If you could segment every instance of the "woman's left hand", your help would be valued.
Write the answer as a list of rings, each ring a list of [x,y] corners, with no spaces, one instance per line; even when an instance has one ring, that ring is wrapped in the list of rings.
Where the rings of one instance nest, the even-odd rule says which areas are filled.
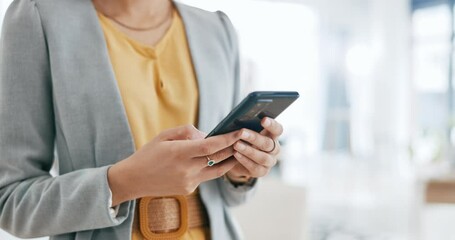
[[[261,124],[265,129],[259,133],[246,129],[241,129],[241,140],[234,144],[234,157],[238,160],[239,164],[238,164],[226,174],[231,181],[239,183],[248,181],[251,178],[255,178],[262,177],[268,174],[271,169],[277,162],[277,156],[280,151],[280,145],[277,139],[279,138],[283,131],[282,125],[273,119],[269,118],[263,118]]]

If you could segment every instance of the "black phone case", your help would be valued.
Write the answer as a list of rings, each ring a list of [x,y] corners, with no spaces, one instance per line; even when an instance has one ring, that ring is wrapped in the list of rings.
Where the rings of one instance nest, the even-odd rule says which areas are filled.
[[[208,137],[223,134],[245,128],[258,132],[260,132],[263,128],[260,123],[263,117],[269,117],[275,119],[280,114],[300,96],[298,92],[281,92],[252,92],[227,115],[207,136]]]

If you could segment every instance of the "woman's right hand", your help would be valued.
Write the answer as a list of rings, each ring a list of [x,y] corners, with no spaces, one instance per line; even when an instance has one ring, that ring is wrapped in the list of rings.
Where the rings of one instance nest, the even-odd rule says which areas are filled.
[[[113,196],[113,207],[123,202],[147,196],[158,196],[187,195],[194,191],[201,183],[222,176],[236,165],[237,161],[233,158],[230,158],[234,152],[232,145],[236,143],[240,138],[240,131],[212,137],[204,139],[205,135],[192,125],[174,128],[164,131],[129,157],[117,163],[108,169],[108,180]],[[211,167],[207,166],[207,156],[219,163]]]

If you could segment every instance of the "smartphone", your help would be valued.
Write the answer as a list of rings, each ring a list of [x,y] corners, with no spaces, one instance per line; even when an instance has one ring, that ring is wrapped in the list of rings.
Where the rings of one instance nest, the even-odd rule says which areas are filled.
[[[262,118],[267,117],[274,119],[295,101],[299,98],[299,92],[275,91],[258,91],[251,93],[244,99],[206,136],[208,137],[223,134],[245,128],[258,132],[262,130],[261,122]]]

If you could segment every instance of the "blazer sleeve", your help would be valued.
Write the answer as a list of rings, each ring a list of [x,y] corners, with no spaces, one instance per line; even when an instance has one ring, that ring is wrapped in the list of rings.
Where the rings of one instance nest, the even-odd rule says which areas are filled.
[[[240,100],[240,61],[239,52],[238,41],[234,27],[225,13],[218,11],[217,13],[224,27],[230,47],[230,52],[228,53],[231,60],[232,68],[232,75],[234,79],[234,100],[232,104],[232,109],[236,106]],[[227,206],[236,206],[240,205],[244,203],[250,198],[254,195],[254,193],[257,188],[257,178],[254,182],[254,184],[250,185],[238,186],[236,187],[231,183],[229,181],[222,178],[217,179],[221,192],[224,201]]]
[[[54,157],[55,126],[52,97],[52,82],[47,45],[38,10],[33,0],[15,0],[8,9],[4,22],[0,44],[0,227],[12,234],[23,238],[44,236],[109,227],[118,225],[126,219],[130,203],[123,203],[116,218],[110,215],[109,208],[110,193],[107,178],[107,171],[110,166],[79,170],[53,178],[49,173]]]

